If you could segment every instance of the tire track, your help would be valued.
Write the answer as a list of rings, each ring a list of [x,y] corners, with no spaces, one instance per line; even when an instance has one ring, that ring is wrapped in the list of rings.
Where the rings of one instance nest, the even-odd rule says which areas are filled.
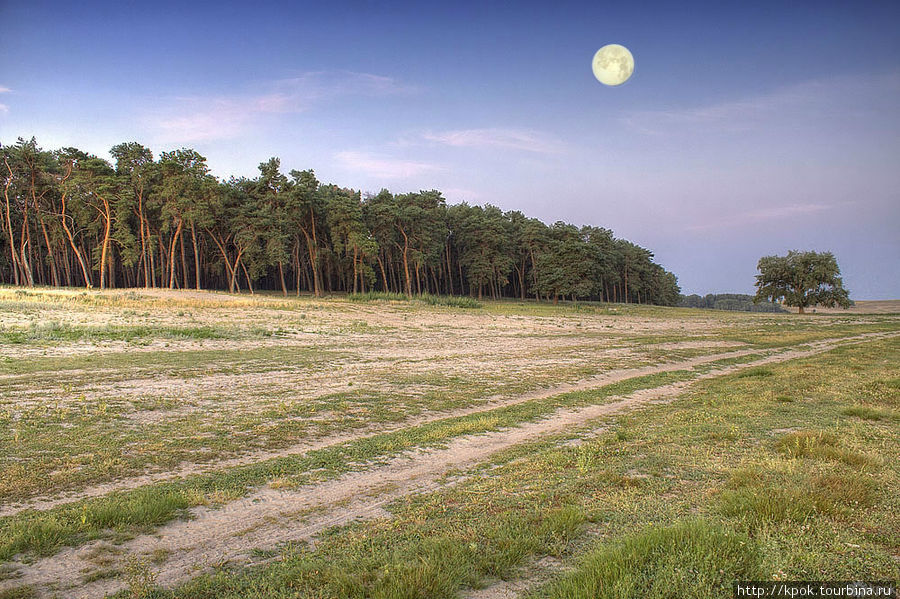
[[[438,489],[446,484],[440,481],[448,471],[469,468],[512,446],[582,427],[599,418],[619,414],[651,404],[673,401],[693,383],[754,367],[812,356],[844,345],[863,342],[874,337],[896,337],[898,333],[878,333],[808,344],[809,349],[784,351],[742,364],[723,367],[699,375],[693,379],[656,387],[613,398],[604,403],[575,408],[561,408],[548,417],[492,432],[457,437],[440,449],[414,450],[366,471],[347,474],[333,480],[288,491],[264,488],[249,496],[229,503],[219,509],[201,508],[192,510],[193,520],[171,522],[153,534],[138,537],[121,545],[126,555],[143,555],[155,552],[169,553],[172,557],[159,567],[157,582],[169,588],[221,563],[249,563],[252,549],[272,548],[289,541],[313,541],[322,530],[356,520],[390,515],[383,506],[401,497]],[[0,590],[23,584],[32,585],[41,596],[52,590],[64,591],[67,596],[91,599],[115,592],[123,587],[122,581],[109,579],[81,584],[74,573],[92,570],[89,553],[101,544],[96,542],[77,548],[70,548],[30,564],[19,564],[19,576],[13,581],[0,581]]]

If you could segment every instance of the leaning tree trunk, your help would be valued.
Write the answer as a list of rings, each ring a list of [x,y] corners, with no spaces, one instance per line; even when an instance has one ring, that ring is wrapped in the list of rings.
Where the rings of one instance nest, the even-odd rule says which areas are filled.
[[[180,218],[170,244],[169,253],[169,278],[168,289],[174,289],[176,275],[175,262],[176,254],[175,256],[176,246],[183,226],[183,222]]]
[[[278,263],[280,282],[284,297],[288,296],[287,295],[287,291],[284,274],[283,263],[280,259]]]
[[[20,264],[15,250],[14,233],[11,223],[10,212],[10,204],[8,191],[12,181],[13,175],[12,171],[7,159],[4,156],[4,161],[10,175],[6,182],[4,191],[5,203],[5,218],[8,235],[11,261],[14,278],[14,284],[18,286],[20,283]]]
[[[104,237],[101,251],[100,274],[100,288],[104,289],[106,285],[105,272],[106,263],[108,252],[111,233],[111,213],[109,204],[105,199],[101,198],[104,206],[104,211],[103,215],[105,220]]]

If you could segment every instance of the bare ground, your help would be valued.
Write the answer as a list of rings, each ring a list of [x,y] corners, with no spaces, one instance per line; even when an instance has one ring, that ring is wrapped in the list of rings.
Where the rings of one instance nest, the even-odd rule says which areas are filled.
[[[45,510],[67,503],[151,484],[282,457],[301,455],[311,451],[377,434],[394,431],[443,419],[463,416],[492,410],[496,408],[554,396],[564,393],[598,388],[631,378],[691,368],[719,360],[765,353],[765,351],[748,349],[711,354],[675,362],[664,362],[656,365],[637,368],[619,369],[573,383],[560,385],[512,397],[494,396],[475,401],[474,405],[453,410],[433,411],[389,425],[373,425],[347,433],[329,435],[312,441],[305,441],[281,449],[250,452],[233,458],[204,463],[184,463],[175,469],[118,480],[92,486],[79,491],[54,496],[34,497],[26,501],[0,506],[0,517],[13,515],[28,509]],[[269,373],[266,380],[278,379],[278,373]],[[697,342],[690,342],[689,347],[703,347]],[[157,380],[153,382],[165,388],[165,383]],[[663,344],[682,347],[686,344]],[[729,347],[734,345],[726,343],[718,346]],[[147,417],[146,413],[137,413],[143,418]],[[235,381],[231,380],[230,384],[233,389]],[[327,389],[318,392],[325,393]]]
[[[438,488],[447,471],[468,468],[509,447],[551,435],[582,429],[598,418],[639,408],[650,403],[672,401],[692,383],[680,382],[613,398],[607,403],[575,409],[560,409],[548,418],[489,433],[459,437],[449,442],[445,448],[412,452],[360,473],[349,474],[334,480],[289,491],[265,488],[248,497],[230,503],[219,509],[201,508],[193,510],[194,519],[170,523],[152,535],[141,536],[123,544],[124,555],[143,555],[162,550],[171,556],[158,570],[158,583],[171,586],[225,562],[248,563],[251,550],[273,548],[286,541],[312,541],[323,529],[359,518],[386,517],[385,505],[401,496]],[[19,564],[19,576],[11,581],[0,582],[0,590],[23,584],[32,585],[44,596],[58,589],[69,597],[101,597],[122,587],[122,581],[108,579],[82,584],[72,574],[91,571],[90,553],[98,546],[94,543],[75,549],[69,549],[30,564]],[[784,351],[740,365],[725,367],[700,375],[697,380],[718,376],[746,368],[810,356],[842,345],[895,334],[872,334],[809,344],[809,349]]]
[[[837,307],[831,308],[816,306],[807,309],[807,313],[838,314],[896,314],[900,313],[900,300],[860,300],[855,302],[851,308],[847,309]],[[797,308],[786,307],[788,310],[794,313],[798,312]]]

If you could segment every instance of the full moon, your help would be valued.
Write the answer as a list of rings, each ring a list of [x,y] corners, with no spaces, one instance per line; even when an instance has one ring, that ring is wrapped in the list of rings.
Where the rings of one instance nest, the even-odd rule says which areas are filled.
[[[602,84],[609,86],[617,86],[626,82],[631,76],[634,70],[634,60],[630,51],[624,46],[617,44],[608,44],[599,49],[595,54],[592,61],[592,69],[595,76]]]

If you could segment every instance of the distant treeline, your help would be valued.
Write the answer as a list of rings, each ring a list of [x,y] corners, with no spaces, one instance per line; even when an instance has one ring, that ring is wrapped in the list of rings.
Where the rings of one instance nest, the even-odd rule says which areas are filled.
[[[447,205],[439,190],[394,195],[385,189],[374,196],[317,180],[312,170],[281,172],[277,157],[260,164],[258,177],[220,180],[209,174],[205,158],[190,148],[161,153],[156,160],[149,149],[137,143],[122,143],[111,148],[113,163],[71,147],[45,152],[34,141],[19,140],[13,145],[0,148],[0,185],[3,189],[0,235],[0,281],[20,285],[108,287],[149,287],[244,290],[263,289],[311,293],[384,291],[399,293],[555,299],[561,298],[676,305],[680,292],[675,276],[653,262],[653,252],[613,235],[609,229],[558,222],[550,226],[516,211],[504,212],[493,206]]]
[[[753,300],[755,296],[743,294],[708,294],[702,297],[696,294],[681,296],[678,306],[683,307],[738,311],[761,312],[788,312],[779,304],[763,300],[755,305]]]

